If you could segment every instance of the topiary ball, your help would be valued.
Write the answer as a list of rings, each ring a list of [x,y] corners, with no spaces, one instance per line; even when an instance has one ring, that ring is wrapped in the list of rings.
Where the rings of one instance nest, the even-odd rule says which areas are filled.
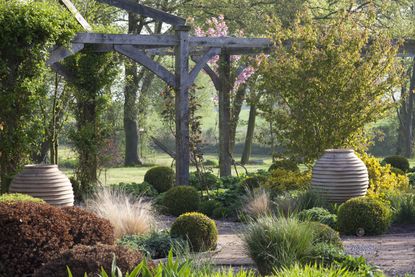
[[[37,198],[31,196],[26,194],[17,193],[14,193],[10,194],[6,194],[0,195],[0,202],[11,202],[20,201],[27,202],[42,203],[46,203],[43,199]]]
[[[314,235],[314,243],[323,243],[335,245],[336,247],[343,248],[343,245],[340,237],[338,232],[326,225],[319,222],[308,222],[309,226],[312,231],[313,231]]]
[[[23,276],[32,274],[34,270],[38,268],[57,254],[70,248],[73,244],[73,239],[69,232],[71,225],[65,212],[60,209],[47,204],[28,202],[15,201],[0,203],[0,276]]]
[[[217,244],[217,240],[218,234],[215,222],[211,219],[205,215],[197,212],[183,214],[176,219],[171,228],[171,236],[183,239],[188,240],[191,250],[195,252],[202,252],[215,249]]]
[[[396,155],[392,156],[389,156],[383,159],[382,164],[389,164],[394,168],[396,168],[401,170],[404,172],[408,172],[410,167],[408,159],[402,156]]]
[[[90,212],[80,208],[76,207],[66,207],[61,209],[66,213],[69,219],[71,226],[69,231],[73,238],[75,244],[94,245],[98,243],[107,244],[114,244],[115,240],[114,235],[114,228],[108,220],[101,218]]]
[[[169,167],[160,166],[158,167],[154,167],[147,171],[144,177],[144,181],[150,184],[160,193],[166,192],[168,190],[173,186],[175,179],[175,174],[173,170]]]
[[[323,208],[319,207],[315,207],[310,209],[301,211],[298,215],[298,218],[302,221],[307,221],[305,220],[319,222],[327,225],[334,229],[336,228],[337,222],[337,216],[334,214],[332,214],[327,210]]]
[[[188,212],[197,211],[199,208],[200,202],[200,198],[199,193],[194,187],[188,186],[176,186],[167,191],[164,196],[163,201],[163,206],[166,207],[168,213],[172,215],[178,216],[184,213]]]
[[[281,160],[278,160],[274,161],[272,165],[269,167],[268,171],[270,172],[276,169],[282,169],[295,172],[299,172],[300,170],[296,162],[291,160],[285,159]]]
[[[378,235],[384,233],[390,225],[392,218],[391,208],[385,203],[373,198],[365,197],[358,197],[356,198],[352,198],[341,205],[338,212],[338,219],[337,223],[340,232],[349,235],[357,234],[358,230],[360,234],[362,229],[366,235]]]
[[[85,272],[88,276],[96,276],[100,273],[102,268],[108,273],[110,273],[112,268],[112,263],[115,255],[117,268],[118,266],[122,272],[130,272],[143,260],[143,255],[139,252],[122,246],[98,244],[93,246],[78,245],[73,248],[62,253],[58,256],[51,260],[39,269],[34,272],[34,277],[54,276],[55,277],[68,277],[67,268],[69,268],[73,276],[84,276]]]

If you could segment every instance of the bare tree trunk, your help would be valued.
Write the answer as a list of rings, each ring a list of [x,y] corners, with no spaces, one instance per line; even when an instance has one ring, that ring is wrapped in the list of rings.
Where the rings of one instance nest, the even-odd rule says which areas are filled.
[[[230,149],[230,94],[231,90],[230,75],[230,68],[231,66],[230,55],[226,53],[223,53],[220,58],[219,73],[221,81],[221,84],[219,92],[219,156],[220,176],[230,176],[232,163]]]
[[[125,165],[128,166],[141,165],[142,163],[139,157],[138,152],[139,137],[138,122],[137,95],[139,83],[140,79],[138,75],[138,65],[134,62],[125,62],[125,82],[124,95],[125,99],[124,106],[124,122],[125,144]],[[141,32],[142,27],[141,23],[139,26],[139,18],[130,12],[128,16],[129,23],[128,34],[137,34]]]
[[[409,91],[406,87],[402,87],[401,93],[401,97],[406,97],[405,102],[403,102],[398,114],[399,120],[399,129],[397,150],[397,154],[410,158],[413,154],[413,150],[414,138],[413,134],[414,128],[414,104],[415,74],[415,59],[414,57],[410,80]],[[406,96],[406,92],[408,95]]]
[[[244,165],[249,162],[253,142],[255,125],[256,117],[257,113],[257,109],[255,104],[251,104],[250,109],[246,136],[244,148],[241,160],[241,164]]]
[[[245,98],[246,90],[246,86],[244,85],[239,87],[239,88],[236,92],[232,106],[230,121],[230,153],[233,154],[235,145],[236,137],[236,130],[238,125],[239,117],[243,103]]]

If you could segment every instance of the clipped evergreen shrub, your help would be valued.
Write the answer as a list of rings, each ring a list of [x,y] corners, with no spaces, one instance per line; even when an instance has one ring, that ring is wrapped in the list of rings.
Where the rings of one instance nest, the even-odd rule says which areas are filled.
[[[158,167],[154,167],[148,170],[145,175],[144,177],[144,181],[150,184],[160,193],[168,191],[173,186],[175,179],[175,174],[173,170],[169,167],[159,166]]]
[[[44,263],[48,261],[59,252],[69,249],[73,244],[73,239],[69,232],[71,225],[65,212],[60,209],[47,204],[28,202],[15,201],[13,202],[0,202],[0,276],[23,276],[31,274]]]
[[[394,168],[396,168],[401,170],[404,172],[408,172],[410,168],[410,165],[408,159],[402,156],[396,155],[392,156],[389,156],[383,159],[382,164],[389,164]]]
[[[359,197],[355,198],[352,198],[341,205],[338,212],[338,227],[340,232],[345,234],[352,235],[363,232],[367,235],[376,235],[383,234],[388,228],[392,219],[392,213],[389,205],[377,199],[366,197]]]
[[[327,210],[323,208],[319,207],[315,207],[310,209],[301,211],[298,215],[299,219],[303,221],[307,221],[306,220],[319,222],[327,225],[334,229],[336,228],[337,221],[337,217],[336,215],[331,213]]]
[[[41,203],[45,203],[44,199],[36,198],[26,194],[16,193],[12,193],[10,194],[6,194],[0,195],[0,202],[13,202],[17,201],[30,202]]]
[[[276,169],[282,169],[290,171],[299,172],[300,170],[296,162],[288,159],[284,159],[282,160],[278,160],[274,161],[272,165],[269,167],[268,171],[270,171],[270,172]]]
[[[80,208],[76,207],[66,207],[62,209],[69,218],[71,226],[69,232],[73,238],[74,244],[93,245],[98,243],[107,244],[114,244],[115,240],[114,235],[114,228],[108,220],[101,218],[90,212]]]
[[[191,250],[195,252],[201,252],[215,249],[217,244],[217,240],[218,234],[215,222],[211,219],[205,215],[197,212],[183,214],[176,219],[171,228],[171,236],[183,239],[188,240]]]
[[[198,191],[194,187],[188,186],[175,186],[166,192],[163,199],[163,206],[166,207],[168,213],[172,215],[178,216],[184,213],[189,212],[198,211],[200,203],[200,196]]]
[[[339,233],[327,225],[319,222],[310,222],[307,224],[309,225],[314,234],[314,243],[323,243],[335,245],[336,247],[343,248],[343,246]]]
[[[67,266],[71,271],[72,275],[76,277],[80,276],[84,276],[84,272],[88,274],[87,276],[96,276],[100,273],[102,268],[107,272],[111,272],[111,268],[114,257],[115,256],[117,268],[118,266],[122,272],[130,272],[143,260],[143,255],[139,252],[122,246],[98,244],[93,246],[78,245],[73,248],[62,253],[55,258],[49,261],[35,272],[33,277],[42,277],[46,276],[63,277],[68,277]]]

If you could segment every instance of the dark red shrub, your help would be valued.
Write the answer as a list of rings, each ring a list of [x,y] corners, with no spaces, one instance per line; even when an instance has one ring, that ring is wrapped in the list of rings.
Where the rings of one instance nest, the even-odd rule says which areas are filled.
[[[69,249],[73,243],[72,237],[69,233],[70,225],[67,215],[63,211],[58,208],[45,204],[18,201],[19,202],[0,203],[0,276],[22,276],[31,273],[58,253]]]
[[[116,263],[123,273],[128,271],[130,272],[143,260],[143,255],[137,251],[117,245],[110,245],[98,244],[94,246],[76,245],[70,250],[64,252],[59,256],[49,262],[35,272],[33,277],[43,277],[47,276],[62,277],[66,277],[68,276],[66,267],[68,266],[74,276],[84,276],[84,272],[91,276],[96,276],[101,270],[102,266],[108,274],[111,272],[111,267],[114,256],[116,257]]]
[[[76,207],[64,207],[63,210],[69,218],[71,225],[69,232],[72,236],[75,244],[94,245],[98,243],[107,244],[114,244],[115,239],[114,236],[114,231],[113,227],[109,221],[105,219],[101,218],[90,212],[80,208]]]

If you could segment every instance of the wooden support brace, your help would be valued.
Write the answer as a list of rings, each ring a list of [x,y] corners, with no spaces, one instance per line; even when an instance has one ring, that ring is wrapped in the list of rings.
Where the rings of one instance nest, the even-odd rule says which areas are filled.
[[[209,49],[207,53],[206,53],[197,61],[195,66],[190,73],[188,82],[189,80],[188,86],[190,87],[194,82],[196,78],[199,73],[204,67],[210,59],[219,54],[220,54],[221,50],[220,48],[213,48]]]
[[[69,0],[60,0],[75,17],[78,22],[86,31],[90,32],[92,31],[92,27],[89,24],[81,14],[76,8],[73,3]]]
[[[73,73],[69,70],[63,65],[61,63],[57,62],[58,63],[51,64],[50,66],[55,72],[64,77],[66,81],[70,82],[74,82],[76,79]]]
[[[89,33],[78,33],[72,40],[73,43],[94,44],[101,44],[124,45],[139,45],[146,46],[169,47],[173,47],[177,45],[177,40],[175,36],[169,35],[143,35],[121,34],[111,34]]]
[[[70,49],[68,49],[62,46],[58,47],[57,47],[53,50],[52,51],[49,58],[46,63],[47,65],[51,65],[61,61],[67,57],[71,56],[82,50],[84,48],[84,44],[72,43]]]
[[[145,54],[145,52],[134,47],[125,45],[124,46],[116,45],[114,47],[115,51],[116,51],[129,58],[142,65],[151,71],[163,80],[169,85],[174,87],[176,85],[176,81],[174,75],[161,65],[153,60]]]
[[[141,15],[145,17],[153,18],[157,21],[165,22],[165,23],[173,25],[184,25],[186,21],[185,19],[165,12],[156,9],[128,0],[96,0],[99,2],[109,4],[109,5],[123,9],[129,12]]]

